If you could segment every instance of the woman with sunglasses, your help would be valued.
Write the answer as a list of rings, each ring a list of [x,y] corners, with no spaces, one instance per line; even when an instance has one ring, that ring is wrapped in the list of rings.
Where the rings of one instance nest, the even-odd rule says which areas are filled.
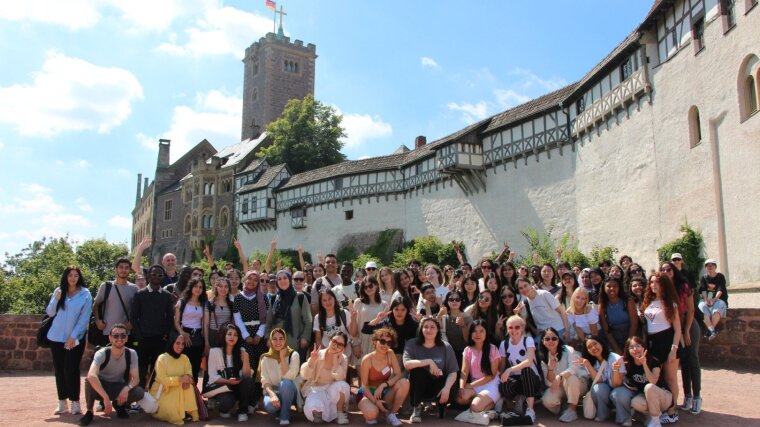
[[[665,410],[673,405],[673,396],[667,389],[664,383],[659,361],[649,353],[643,339],[637,336],[628,338],[624,346],[624,357],[620,359],[626,366],[626,373],[623,380],[623,384],[613,390],[610,396],[616,407],[616,422],[627,427],[632,426],[632,411],[637,411],[646,415],[645,424],[649,427],[660,427],[660,417]]]
[[[539,349],[542,370],[546,387],[541,400],[544,406],[555,415],[559,413],[563,402],[567,402],[567,408],[558,419],[562,422],[572,422],[578,419],[577,406],[581,397],[585,395],[588,390],[589,377],[587,371],[581,367],[574,349],[570,346],[565,344],[555,329],[550,327],[544,330],[542,334]]]
[[[518,296],[515,291],[511,286],[504,286],[501,291],[499,300],[497,306],[497,313],[505,319],[515,314],[515,310],[518,305]]]
[[[519,315],[513,315],[507,319],[507,336],[499,348],[500,361],[499,372],[501,372],[499,389],[507,402],[514,402],[514,409],[516,413],[523,414],[523,402],[528,406],[523,415],[529,416],[535,423],[535,415],[534,406],[535,398],[540,396],[541,379],[538,370],[535,342],[532,337],[526,335],[526,322]]]
[[[157,399],[158,409],[152,416],[156,419],[178,425],[183,425],[188,414],[193,421],[199,421],[199,416],[194,387],[197,382],[194,378],[190,359],[183,352],[185,345],[185,338],[179,334],[169,345],[167,352],[160,355],[156,361],[155,372],[155,380],[149,393]]]
[[[469,410],[462,413],[456,419],[461,421],[470,422],[489,418],[485,411],[492,409],[500,397],[499,388],[499,351],[495,345],[489,343],[485,322],[481,320],[476,320],[470,325],[468,345],[464,350],[459,382],[459,391],[457,399],[458,404],[468,406]]]
[[[488,258],[483,258],[480,262],[477,269],[476,274],[479,278],[478,282],[479,284],[479,290],[482,291],[487,288],[487,281],[490,275],[495,273],[494,263]]]
[[[677,374],[682,341],[681,321],[678,304],[678,296],[673,283],[669,276],[662,272],[656,272],[649,277],[649,285],[646,290],[641,308],[647,323],[648,341],[651,355],[662,363],[664,377],[669,389],[673,395],[673,401],[678,402],[678,385]],[[673,423],[678,421],[675,405],[660,417],[663,424]]]
[[[410,402],[413,408],[413,413],[409,422],[420,423],[422,419],[424,408],[422,402],[427,399],[436,398],[440,418],[443,418],[446,405],[454,402],[458,394],[458,387],[457,380],[459,368],[454,351],[451,345],[442,339],[441,329],[437,320],[433,317],[426,317],[421,320],[416,339],[407,341],[403,355],[403,365],[409,373],[410,388]]]
[[[376,424],[378,416],[381,412],[385,415],[387,423],[395,427],[403,424],[397,417],[398,411],[405,400],[409,391],[409,381],[405,378],[397,360],[392,351],[395,346],[396,332],[391,328],[385,327],[375,330],[371,337],[375,350],[363,357],[359,367],[360,385],[358,393],[358,407],[362,413],[367,424]]]
[[[232,323],[224,323],[220,327],[218,346],[210,350],[208,361],[208,384],[222,384],[227,386],[230,391],[218,394],[215,398],[219,404],[219,413],[222,418],[230,418],[232,409],[238,402],[238,421],[244,421],[248,419],[247,410],[253,390],[254,384],[248,354],[243,349],[240,329]]]
[[[323,350],[319,343],[315,344],[307,362],[301,365],[300,373],[305,382],[302,388],[302,392],[305,397],[304,406],[304,414],[308,420],[317,423],[337,421],[337,423],[343,425],[349,423],[346,407],[350,394],[350,386],[345,382],[348,365],[348,360],[344,353],[344,349],[348,343],[348,338],[342,331],[334,330],[329,338],[329,346]]]
[[[299,304],[296,291],[292,283],[291,274],[285,270],[281,270],[276,274],[277,286],[277,294],[267,313],[265,336],[267,332],[279,328],[284,329],[288,335],[288,346],[297,351],[305,351],[311,342],[312,334],[312,317],[310,304],[305,301]]]
[[[55,374],[56,387],[59,401],[54,414],[59,415],[66,413],[68,409],[66,399],[71,403],[71,414],[81,414],[80,399],[81,382],[80,377],[80,364],[86,345],[86,331],[92,308],[92,296],[85,283],[80,268],[71,264],[63,272],[58,286],[53,293],[46,308],[46,314],[53,318],[47,337],[50,342],[50,346]]]
[[[457,362],[461,367],[462,359],[462,354],[469,340],[469,328],[473,321],[472,317],[465,313],[462,309],[462,293],[456,290],[447,294],[439,320],[443,331],[442,336],[452,347],[457,358]]]
[[[490,343],[497,343],[503,338],[503,323],[501,327],[497,326],[503,320],[504,316],[499,316],[494,299],[494,295],[489,290],[484,290],[479,294],[477,302],[466,309],[465,313],[470,316],[473,320],[481,320],[485,323]]]
[[[286,331],[280,328],[274,328],[269,335],[269,351],[261,356],[260,365],[261,384],[264,395],[264,405],[267,412],[271,414],[278,414],[279,425],[289,425],[291,406],[296,400],[297,389],[294,382],[299,373],[300,363],[300,355],[289,346]]]
[[[368,323],[377,317],[379,313],[386,311],[388,306],[382,300],[380,295],[377,277],[371,276],[361,286],[359,292],[360,298],[355,301],[353,307],[350,311],[352,317],[351,324],[356,328],[355,333],[361,331],[366,323]],[[358,333],[358,339],[353,342],[353,355],[357,365],[363,356],[373,351],[373,343],[371,334]]]

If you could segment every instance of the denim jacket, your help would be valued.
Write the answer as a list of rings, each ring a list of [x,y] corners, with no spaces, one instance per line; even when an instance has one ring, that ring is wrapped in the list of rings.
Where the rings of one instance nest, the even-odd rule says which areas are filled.
[[[51,341],[56,342],[65,343],[69,338],[73,338],[81,342],[84,341],[86,330],[91,315],[92,307],[92,296],[89,290],[85,288],[81,288],[79,292],[73,297],[67,300],[65,304],[65,308],[61,310],[57,310],[58,301],[53,294],[46,308],[46,313],[50,316],[56,316],[52,324],[47,336]],[[65,294],[60,298],[66,298]]]

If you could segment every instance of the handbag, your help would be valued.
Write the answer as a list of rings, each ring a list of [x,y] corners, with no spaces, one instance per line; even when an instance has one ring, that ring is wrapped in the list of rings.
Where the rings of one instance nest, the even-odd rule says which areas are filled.
[[[97,327],[96,320],[97,318],[94,311],[90,319],[87,335],[88,341],[96,347],[104,346],[109,344],[108,336],[102,333],[104,332]],[[105,284],[104,298],[102,303],[98,307],[98,313],[101,319],[103,319],[106,304],[109,297],[112,286],[112,282],[108,281]]]
[[[220,394],[233,391],[226,384],[214,383],[210,383],[206,382],[203,386],[201,393],[203,397],[208,399],[216,396]],[[233,367],[227,367],[227,362],[223,356],[222,360],[224,364],[224,370],[219,370],[218,373],[223,379],[227,379],[234,378],[235,376]]]
[[[196,386],[192,386],[194,390],[198,411],[199,419],[202,421],[207,421],[209,418],[208,410],[203,399],[203,397],[200,392]]]
[[[51,317],[46,315],[42,320],[38,328],[36,338],[37,342],[37,346],[41,348],[49,348],[51,345],[51,341],[46,337],[53,323],[55,316]]]
[[[596,414],[596,409],[591,390],[594,384],[598,382],[601,378],[602,373],[606,367],[607,361],[603,361],[595,377],[592,382],[586,395],[584,396],[582,405],[583,407],[583,414],[586,419],[591,419],[595,418]]]

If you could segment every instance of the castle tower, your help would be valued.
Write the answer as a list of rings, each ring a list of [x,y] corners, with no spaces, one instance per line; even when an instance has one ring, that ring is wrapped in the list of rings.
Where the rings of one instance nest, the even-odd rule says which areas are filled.
[[[266,125],[279,118],[287,102],[292,99],[301,99],[314,93],[316,46],[312,44],[304,45],[300,39],[292,42],[279,31],[278,34],[269,33],[247,48],[244,60],[244,87],[241,140],[258,137],[265,129]]]

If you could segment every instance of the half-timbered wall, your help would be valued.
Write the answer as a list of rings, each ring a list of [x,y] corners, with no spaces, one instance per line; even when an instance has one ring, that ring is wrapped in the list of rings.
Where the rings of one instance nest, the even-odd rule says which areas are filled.
[[[511,161],[544,151],[569,141],[568,136],[568,117],[564,110],[556,110],[531,120],[523,122],[499,132],[483,138],[484,161],[486,165],[493,166],[506,161]]]

